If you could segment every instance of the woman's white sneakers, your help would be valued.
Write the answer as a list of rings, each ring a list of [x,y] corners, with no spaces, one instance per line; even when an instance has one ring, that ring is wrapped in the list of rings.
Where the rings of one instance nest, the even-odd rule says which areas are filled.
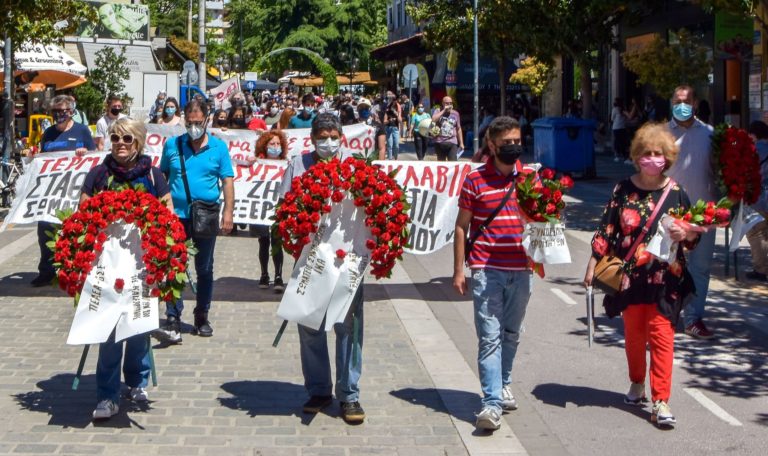
[[[653,406],[651,420],[655,424],[660,427],[674,427],[676,423],[676,420],[670,409],[669,405],[665,402],[661,400],[657,400]]]

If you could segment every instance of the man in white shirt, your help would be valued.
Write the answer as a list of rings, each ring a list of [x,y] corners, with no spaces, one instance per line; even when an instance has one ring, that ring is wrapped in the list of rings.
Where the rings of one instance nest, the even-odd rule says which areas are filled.
[[[97,121],[94,139],[96,143],[96,150],[101,151],[110,151],[111,145],[109,138],[109,131],[113,123],[119,119],[126,117],[126,115],[122,113],[123,107],[122,99],[116,95],[110,95],[107,100],[106,105],[106,113]]]
[[[695,93],[692,87],[684,85],[676,88],[671,98],[673,119],[669,123],[669,127],[680,149],[678,159],[666,175],[674,179],[684,188],[693,204],[700,199],[704,201],[718,201],[719,197],[712,164],[711,137],[714,129],[700,120],[693,114],[696,103]],[[696,288],[694,296],[684,309],[685,332],[690,336],[701,339],[709,339],[715,336],[703,323],[703,317],[709,285],[711,267],[715,244],[715,229],[702,233],[699,243],[689,254],[688,267]]]

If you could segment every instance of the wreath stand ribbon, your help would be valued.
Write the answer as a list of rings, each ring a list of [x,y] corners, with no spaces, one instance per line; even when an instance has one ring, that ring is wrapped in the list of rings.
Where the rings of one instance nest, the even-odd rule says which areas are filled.
[[[77,390],[80,382],[80,380],[86,359],[89,351],[90,345],[86,344],[83,349],[80,360],[75,377],[72,384],[72,390]]]

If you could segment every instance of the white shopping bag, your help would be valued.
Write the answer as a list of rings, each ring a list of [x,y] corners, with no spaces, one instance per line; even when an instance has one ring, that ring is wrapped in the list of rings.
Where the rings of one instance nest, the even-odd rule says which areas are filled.
[[[522,243],[527,254],[535,263],[550,264],[558,264],[571,263],[571,257],[566,240],[564,223],[557,223],[531,222],[526,225],[523,242]]]
[[[731,229],[732,235],[730,241],[729,248],[729,252],[736,251],[739,247],[740,242],[743,237],[747,232],[744,228],[745,228],[745,221],[743,209],[744,205],[743,199],[739,204],[739,208],[736,216],[733,220],[731,224]]]
[[[149,296],[149,290],[143,284],[144,265],[142,258],[141,240],[139,231],[135,225],[119,222],[108,226],[105,230],[107,237],[101,254],[97,259],[84,284],[67,341],[71,345],[105,343],[114,328],[116,342],[137,334],[149,332],[159,327],[158,299]],[[125,282],[122,291],[115,289],[116,279],[121,279]]]
[[[656,257],[661,261],[669,263],[675,261],[676,256],[679,243],[672,240],[669,231],[669,227],[676,222],[674,218],[664,213],[659,221],[657,231],[646,247],[647,251]]]

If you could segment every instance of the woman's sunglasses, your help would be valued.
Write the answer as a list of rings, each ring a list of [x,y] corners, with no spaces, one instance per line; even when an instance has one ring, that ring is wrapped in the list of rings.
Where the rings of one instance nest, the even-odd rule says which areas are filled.
[[[121,135],[116,134],[112,133],[110,137],[110,142],[114,143],[133,144],[134,140],[134,139],[133,135],[127,134],[121,136]]]

